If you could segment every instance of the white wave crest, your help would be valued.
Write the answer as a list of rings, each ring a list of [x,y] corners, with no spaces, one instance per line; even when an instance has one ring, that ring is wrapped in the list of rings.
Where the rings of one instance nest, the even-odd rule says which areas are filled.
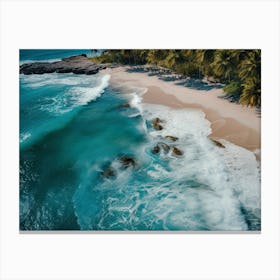
[[[28,86],[36,88],[41,87],[48,86],[52,86],[52,90],[57,88],[59,92],[53,96],[41,96],[42,105],[40,107],[41,110],[57,115],[66,113],[81,105],[85,105],[101,96],[105,88],[109,85],[110,75],[105,75],[99,74],[92,76],[69,74],[46,74],[42,75],[33,75],[21,77],[24,81],[28,83]],[[67,87],[66,89],[60,88],[65,86]]]
[[[74,87],[70,90],[71,100],[77,105],[85,105],[89,102],[96,99],[101,96],[101,95],[104,91],[104,89],[108,86],[110,78],[110,75],[106,74],[106,75],[99,76],[95,83],[94,87],[89,86],[83,87],[77,86],[79,87]]]

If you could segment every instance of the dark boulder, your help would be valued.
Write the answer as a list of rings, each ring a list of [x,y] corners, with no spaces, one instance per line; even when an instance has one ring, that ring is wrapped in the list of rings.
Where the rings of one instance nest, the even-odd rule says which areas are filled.
[[[160,148],[159,145],[157,145],[153,148],[152,153],[154,154],[158,154],[160,152]]]
[[[168,144],[161,142],[159,142],[158,145],[165,153],[168,153],[170,150],[170,146]]]
[[[177,141],[179,138],[178,137],[167,135],[169,136],[165,136],[166,139],[173,141]]]
[[[163,129],[162,125],[158,124],[155,124],[154,127],[156,130],[162,130]]]
[[[108,178],[115,177],[115,173],[113,169],[109,168],[105,169],[101,174],[104,178]]]
[[[92,70],[86,70],[85,73],[87,75],[91,75],[99,73],[98,72],[98,70],[94,69]]]
[[[225,148],[225,146],[221,143],[218,141],[210,138],[211,141],[217,146],[221,148]]]
[[[136,166],[136,161],[131,157],[124,156],[122,157],[118,160],[122,163],[123,167],[127,168],[131,166],[134,167]]]
[[[183,152],[179,149],[177,147],[173,147],[172,149],[172,153],[177,156],[179,156],[183,155]]]
[[[170,146],[163,142],[159,142],[153,149],[152,152],[155,154],[157,154],[161,151],[159,150],[163,150],[166,154],[167,153],[170,151]]]
[[[156,118],[153,120],[152,119],[152,124],[155,129],[158,130],[162,130],[163,128],[163,126],[159,123],[162,123],[162,119],[161,121],[158,117]]]
[[[86,73],[85,69],[74,69],[71,71],[75,74],[85,74]]]
[[[34,63],[28,64],[24,64],[20,66],[20,73],[29,74],[38,74],[51,73],[55,72],[55,67],[54,67],[49,63],[40,62],[36,62]]]
[[[121,104],[117,107],[122,108],[129,108],[130,106],[130,104],[128,103],[123,103],[125,104]]]

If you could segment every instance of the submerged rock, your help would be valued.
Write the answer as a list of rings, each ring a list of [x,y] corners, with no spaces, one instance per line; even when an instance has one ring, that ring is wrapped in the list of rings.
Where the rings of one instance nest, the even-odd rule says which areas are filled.
[[[173,136],[168,135],[164,137],[167,139],[172,141],[176,141],[180,138]]]
[[[153,148],[152,153],[154,154],[158,154],[160,151],[160,147],[157,145]]]
[[[172,150],[173,154],[180,156],[183,155],[183,152],[179,149],[177,147],[173,147]]]
[[[126,169],[130,167],[131,167],[135,168],[137,165],[137,163],[135,159],[131,157],[127,156],[122,156],[118,158],[118,162],[119,161],[121,165],[120,168],[122,169]],[[112,163],[107,163],[105,167],[104,166],[102,173],[101,171],[101,176],[104,178],[112,178],[116,177],[117,170],[116,170],[112,167]]]
[[[133,157],[129,157],[123,156],[125,157],[121,157],[119,160],[125,168],[127,168],[131,166],[134,167],[136,166],[136,162],[135,159],[131,158]]]
[[[214,139],[210,138],[211,141],[217,146],[221,148],[225,148],[225,146],[221,143],[218,141]]]
[[[115,173],[113,169],[109,168],[106,169],[100,174],[105,178],[115,177]]]
[[[167,153],[170,151],[170,146],[168,144],[161,142],[160,142],[153,148],[152,152],[155,154],[157,154],[161,151],[159,150],[163,150],[166,154]]]
[[[123,103],[125,104],[121,104],[117,107],[122,108],[129,108],[130,106],[130,104],[128,103]]]
[[[162,142],[159,142],[158,144],[160,148],[164,150],[164,152],[167,152],[165,153],[169,152],[170,148],[171,147],[167,144]]]

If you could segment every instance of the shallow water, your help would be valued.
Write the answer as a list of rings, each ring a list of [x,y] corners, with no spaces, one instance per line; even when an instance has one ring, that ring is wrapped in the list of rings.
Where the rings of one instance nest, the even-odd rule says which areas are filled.
[[[211,133],[210,123],[206,120],[203,112],[191,109],[173,109],[159,105],[143,104],[140,99],[144,89],[128,88],[125,92],[110,84],[110,76],[98,74],[92,76],[69,74],[47,74],[43,75],[20,75],[20,230],[260,230],[260,176],[259,165],[253,153],[221,139],[226,148],[219,148],[206,137]],[[163,142],[171,147],[175,146],[183,152],[183,156],[175,156],[171,150],[166,152],[162,148],[159,154],[153,154],[152,150],[159,142]],[[123,156],[133,157],[136,166],[123,166],[119,159]],[[157,117],[162,120],[163,130],[156,131],[151,124],[152,120]],[[104,177],[101,173],[107,169],[113,170],[114,176]],[[168,134],[180,138],[174,142],[165,138]],[[130,107],[119,107],[126,103],[130,103]]]

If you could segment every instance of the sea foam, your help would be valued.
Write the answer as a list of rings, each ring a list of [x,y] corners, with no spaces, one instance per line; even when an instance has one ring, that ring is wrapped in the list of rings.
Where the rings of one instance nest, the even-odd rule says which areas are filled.
[[[41,105],[39,109],[55,114],[63,114],[68,112],[79,106],[86,105],[88,102],[93,101],[100,97],[104,90],[108,85],[110,79],[110,75],[103,75],[99,74],[92,76],[79,75],[71,74],[46,74],[42,75],[32,75],[23,77],[23,81],[29,85],[27,86],[34,88],[38,88],[47,86],[48,88],[51,87],[55,90],[55,88],[59,86],[64,88],[63,92],[59,94],[55,94],[54,96],[42,96],[40,100]],[[69,88],[65,88],[66,86]]]
[[[52,74],[34,75],[20,75],[21,89],[21,108],[30,119],[29,124],[23,131],[27,130],[32,132],[25,133],[21,133],[20,138],[21,144],[25,146],[36,141],[51,131],[59,128],[63,126],[85,105],[101,96],[108,84],[110,79],[110,75],[105,75],[99,74],[86,76],[86,75],[65,74],[51,73]]]
[[[159,105],[143,104],[144,112],[143,116],[150,122],[157,117],[162,120],[163,129],[159,131],[151,129],[149,132],[153,145],[168,135],[176,136],[180,139],[174,143],[168,143],[174,145],[184,152],[184,156],[170,161],[168,173],[162,171],[162,168],[157,168],[151,173],[154,179],[166,176],[171,179],[176,187],[174,193],[177,197],[178,203],[185,204],[185,211],[182,206],[180,214],[176,214],[177,218],[173,217],[172,220],[182,220],[184,216],[187,224],[189,210],[188,204],[192,205],[194,213],[197,206],[200,209],[197,214],[203,212],[204,218],[206,222],[205,226],[215,230],[246,230],[248,226],[245,221],[240,207],[247,209],[260,219],[260,179],[259,168],[254,153],[221,139],[221,141],[226,148],[220,148],[214,145],[207,136],[211,133],[210,122],[205,119],[205,115],[201,110],[187,109],[174,109]],[[166,205],[166,210],[173,205],[161,201],[160,204]],[[166,155],[161,153],[162,158],[173,157],[170,153]],[[176,195],[179,185],[179,191],[180,195]]]
[[[101,96],[101,95],[104,91],[104,89],[108,86],[110,78],[110,75],[106,74],[107,75],[101,75],[96,77],[96,79],[93,84],[90,83],[89,85],[81,87],[73,87],[70,91],[71,100],[72,100],[75,105],[85,105],[89,102],[96,99]]]

